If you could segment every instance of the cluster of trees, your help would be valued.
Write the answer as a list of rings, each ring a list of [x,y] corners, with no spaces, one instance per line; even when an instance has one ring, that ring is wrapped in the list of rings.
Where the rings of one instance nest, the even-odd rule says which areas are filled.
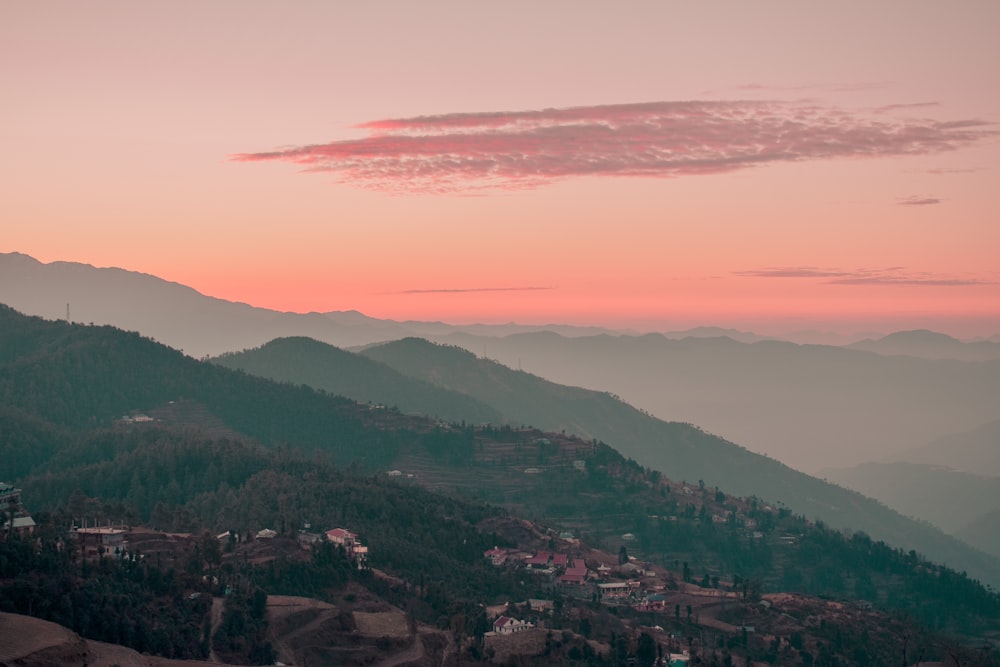
[[[190,591],[199,589],[198,581],[172,569],[164,571],[146,561],[105,557],[95,562],[82,561],[73,545],[50,533],[36,540],[26,540],[13,536],[0,544],[0,610],[34,616],[60,624],[88,638],[127,646],[139,651],[179,659],[204,659],[208,657],[208,639],[206,623],[211,602],[208,596],[190,597]]]
[[[256,588],[249,592],[235,591],[226,597],[222,619],[220,625],[212,636],[212,648],[223,662],[232,664],[265,665],[274,664],[276,655],[273,645],[267,640],[267,621],[266,616],[267,594],[262,588]]]

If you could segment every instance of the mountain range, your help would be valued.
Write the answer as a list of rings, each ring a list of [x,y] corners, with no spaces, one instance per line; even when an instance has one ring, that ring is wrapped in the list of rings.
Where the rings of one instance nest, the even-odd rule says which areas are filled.
[[[738,342],[728,338],[687,338],[675,341],[657,333],[640,336],[595,335],[570,338],[547,331],[488,339],[456,333],[443,340],[488,357],[515,368],[521,368],[558,383],[611,392],[635,406],[665,420],[691,423],[807,472],[862,463],[878,459],[936,437],[970,429],[995,419],[1000,401],[1000,360],[974,362],[886,355],[840,347],[795,344],[785,341]]]
[[[821,476],[843,486],[856,490],[906,514],[926,520],[945,531],[988,553],[1000,557],[1000,421],[993,421],[973,430],[936,439],[924,445],[901,452],[885,460],[844,468],[832,468],[822,472]]]
[[[967,343],[928,332],[905,332],[856,344],[879,351],[817,345],[801,345],[744,332],[712,328],[648,335],[566,326],[473,325],[458,327],[440,323],[379,320],[354,311],[304,314],[284,313],[207,297],[190,288],[145,274],[66,262],[43,263],[20,253],[0,254],[0,301],[28,314],[62,320],[68,312],[71,320],[111,325],[140,332],[196,358],[257,347],[279,337],[306,337],[347,349],[414,336],[455,345],[559,383],[610,392],[663,420],[689,422],[806,472],[878,460],[933,438],[971,429],[995,419],[1000,397],[1000,344],[990,341]]]
[[[855,509],[853,500],[805,492],[772,460],[748,482],[734,471],[751,460],[753,469],[771,457],[807,470],[840,468],[880,460],[964,464],[967,470],[982,471],[1000,465],[994,408],[1000,401],[998,362],[991,359],[996,341],[966,343],[931,332],[903,332],[842,347],[796,344],[734,330],[705,327],[687,331],[647,335],[568,326],[475,325],[459,327],[438,323],[381,321],[355,312],[295,314],[277,312],[211,298],[189,288],[148,275],[67,262],[42,263],[23,254],[0,254],[0,298],[24,311],[53,319],[83,319],[139,331],[193,356],[255,348],[274,340],[280,361],[247,371],[376,403],[404,406],[409,411],[474,422],[530,423],[604,440],[646,465],[719,484],[735,492],[773,498],[811,516],[828,516],[833,526],[854,524],[835,515],[880,515]],[[496,389],[524,384],[522,375],[496,364],[489,371],[447,371],[476,365],[473,354],[458,358],[455,348],[430,349],[413,339],[378,349],[371,345],[416,336],[450,344],[554,380],[540,394]],[[972,528],[984,523],[970,515],[970,526],[957,531],[984,548],[990,548],[992,531]],[[726,443],[718,463],[693,455],[706,441]],[[363,356],[378,359],[397,365],[348,370]],[[930,456],[913,446],[935,436],[943,443]],[[913,508],[891,504],[876,484],[872,494],[908,515],[920,516]],[[305,365],[291,366],[287,346],[297,343]],[[440,357],[438,366],[419,367],[420,351]],[[869,518],[867,526],[875,534],[893,535],[892,531]],[[648,443],[675,442],[675,449],[666,454]],[[318,341],[361,351],[361,356],[323,345]],[[766,455],[760,458],[728,441],[738,442]],[[607,392],[611,391],[640,408],[635,410]],[[590,393],[567,385],[591,387]]]

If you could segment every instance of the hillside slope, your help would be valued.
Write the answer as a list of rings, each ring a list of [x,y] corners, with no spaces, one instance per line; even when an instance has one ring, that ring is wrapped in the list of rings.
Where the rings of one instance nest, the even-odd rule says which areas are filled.
[[[511,424],[527,424],[553,431],[564,431],[607,442],[625,456],[675,479],[715,485],[737,495],[759,497],[771,502],[779,502],[806,516],[823,520],[834,527],[864,531],[895,546],[916,550],[989,581],[1000,581],[1000,562],[927,525],[909,519],[871,499],[807,475],[688,424],[661,421],[605,393],[555,384],[536,376],[483,359],[457,347],[438,345],[415,338],[370,347],[361,353],[403,373],[476,398],[502,412]]]
[[[876,499],[904,514],[928,521],[951,535],[968,535],[967,527],[973,524],[983,525],[982,517],[1000,512],[1000,478],[976,475],[939,466],[896,462],[892,463],[870,463],[850,468],[828,470],[823,477]],[[999,558],[1000,551],[988,551]],[[996,533],[996,529],[988,532]]]
[[[362,402],[402,407],[403,410],[455,421],[466,420],[477,423],[501,421],[499,412],[468,395],[444,389],[430,383],[404,375],[376,361],[309,338],[296,337],[276,339],[258,348],[220,356],[211,360],[214,364],[283,382],[303,384]]]
[[[692,423],[806,472],[876,460],[932,438],[962,431],[996,418],[1000,397],[1000,361],[965,362],[946,359],[930,360],[818,345],[799,345],[779,341],[739,342],[726,338],[689,338],[673,341],[661,335],[564,337],[551,333],[529,333],[489,339],[456,334],[444,341],[559,383],[612,392],[631,404],[665,420]]]
[[[8,413],[33,416],[48,422],[52,426],[73,429],[113,424],[122,416],[145,411],[183,399],[199,402],[234,430],[267,444],[283,444],[324,451],[345,463],[354,461],[377,468],[392,459],[398,446],[395,433],[387,430],[371,432],[366,422],[368,411],[349,399],[333,396],[308,387],[284,385],[199,361],[149,339],[110,327],[93,327],[55,322],[25,316],[0,304],[0,403]],[[25,439],[36,438],[47,426],[19,427]]]
[[[994,419],[973,429],[941,437],[923,445],[898,452],[889,459],[919,464],[945,466],[973,474],[1000,477],[1000,419]]]

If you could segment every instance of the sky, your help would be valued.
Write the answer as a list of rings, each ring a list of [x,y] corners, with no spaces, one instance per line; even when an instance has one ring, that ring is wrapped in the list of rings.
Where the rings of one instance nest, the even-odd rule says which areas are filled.
[[[563,323],[652,331],[711,324],[773,334],[796,331],[879,332],[925,327],[966,338],[1000,333],[1000,42],[1000,2],[980,1],[630,3],[626,8],[599,2],[265,3],[252,1],[0,2],[0,183],[0,252],[23,252],[44,262],[72,261],[149,273],[224,299],[293,312],[356,310],[378,318],[526,324]]]

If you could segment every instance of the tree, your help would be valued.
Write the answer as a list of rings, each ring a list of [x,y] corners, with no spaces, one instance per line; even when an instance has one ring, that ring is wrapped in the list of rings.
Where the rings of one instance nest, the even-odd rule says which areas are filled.
[[[636,651],[636,658],[640,667],[652,667],[656,660],[657,655],[656,644],[652,637],[647,632],[642,632],[638,639]]]
[[[619,550],[618,560],[620,566],[629,562],[629,557],[626,546],[622,544]]]

